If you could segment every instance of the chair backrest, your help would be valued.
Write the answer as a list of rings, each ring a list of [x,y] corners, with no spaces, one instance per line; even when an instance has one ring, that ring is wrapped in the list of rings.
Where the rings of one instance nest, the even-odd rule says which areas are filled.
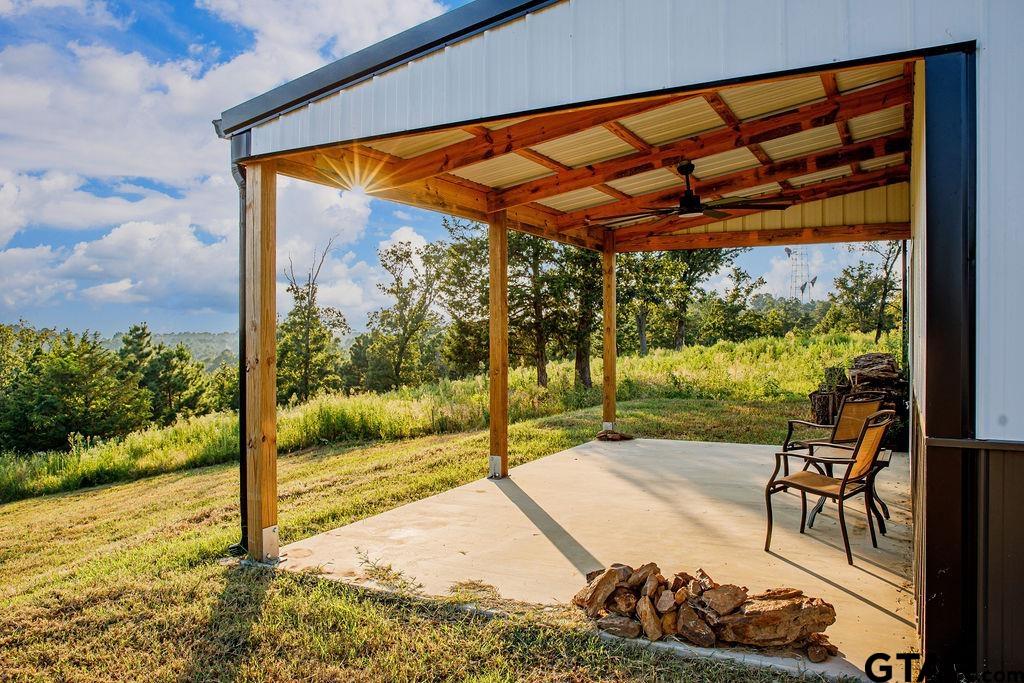
[[[841,402],[831,438],[832,443],[848,443],[855,442],[860,436],[862,428],[866,419],[881,409],[884,398],[883,394],[879,392],[856,392],[845,396]]]
[[[881,410],[867,417],[863,424],[861,432],[856,444],[853,457],[855,461],[851,467],[847,479],[852,480],[861,478],[868,474],[874,466],[882,447],[883,441],[887,430],[894,420],[896,411],[890,410]]]

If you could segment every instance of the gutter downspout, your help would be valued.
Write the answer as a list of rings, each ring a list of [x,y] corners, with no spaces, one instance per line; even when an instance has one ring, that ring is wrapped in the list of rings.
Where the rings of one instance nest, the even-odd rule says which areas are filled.
[[[246,393],[245,370],[246,346],[246,317],[245,284],[246,260],[245,245],[246,223],[246,183],[245,168],[238,160],[248,155],[249,136],[247,131],[237,136],[227,136],[223,134],[220,120],[214,120],[213,124],[219,138],[231,140],[231,173],[238,187],[239,197],[239,216],[238,273],[239,293],[238,308],[239,314],[238,323],[239,393],[238,416],[240,541],[229,547],[229,554],[236,556],[248,555],[247,492],[247,458],[245,437],[247,433],[246,414]]]

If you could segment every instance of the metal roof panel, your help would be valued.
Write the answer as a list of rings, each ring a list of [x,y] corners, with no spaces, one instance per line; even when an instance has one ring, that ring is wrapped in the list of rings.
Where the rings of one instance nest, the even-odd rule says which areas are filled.
[[[616,189],[631,195],[640,195],[683,184],[683,179],[670,170],[662,168],[628,177],[609,181],[608,185]]]
[[[535,151],[566,165],[576,167],[598,162],[635,152],[633,147],[603,127],[595,127],[574,134],[548,141],[531,148]]]
[[[820,76],[815,76],[796,78],[726,89],[720,92],[721,98],[739,119],[747,119],[790,109],[803,104],[823,99],[826,95]]]
[[[551,170],[516,154],[506,154],[453,171],[452,174],[480,184],[499,189],[553,174]]]
[[[554,209],[567,212],[605,204],[616,201],[613,197],[593,188],[588,187],[554,196],[537,202]]]
[[[705,131],[723,126],[725,124],[703,97],[694,97],[622,119],[621,123],[652,145],[661,145],[676,140],[692,136]]]
[[[779,138],[764,141],[760,143],[762,148],[773,161],[777,161],[839,146],[843,143],[835,125],[829,125],[810,129]]]

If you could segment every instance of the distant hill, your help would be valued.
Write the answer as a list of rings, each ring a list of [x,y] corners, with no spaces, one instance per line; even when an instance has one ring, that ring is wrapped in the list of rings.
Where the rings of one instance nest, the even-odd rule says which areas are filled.
[[[202,362],[208,370],[213,370],[222,363],[236,364],[238,360],[238,332],[173,332],[171,333],[152,333],[154,343],[162,343],[168,346],[183,344],[190,349],[194,357]],[[116,351],[121,347],[123,333],[117,333],[102,342],[105,347]]]

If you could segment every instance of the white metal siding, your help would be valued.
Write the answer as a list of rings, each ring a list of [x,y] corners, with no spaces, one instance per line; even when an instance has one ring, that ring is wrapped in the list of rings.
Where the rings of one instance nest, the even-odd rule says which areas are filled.
[[[1024,43],[1018,34],[1024,25],[1024,3],[1013,0],[742,0],[712,3],[699,0],[566,0],[555,5],[451,46],[253,129],[252,150],[255,154],[511,114],[552,106],[828,63],[974,39],[979,42],[978,171],[978,436],[988,438],[1024,439],[1024,403],[1015,394],[1024,383],[1024,357],[1013,348],[1024,335],[1020,292],[1024,291],[1023,194],[1018,189],[1024,181],[1024,143],[1014,124],[1024,116],[1024,90],[1020,86],[1019,64],[1024,63]]]

